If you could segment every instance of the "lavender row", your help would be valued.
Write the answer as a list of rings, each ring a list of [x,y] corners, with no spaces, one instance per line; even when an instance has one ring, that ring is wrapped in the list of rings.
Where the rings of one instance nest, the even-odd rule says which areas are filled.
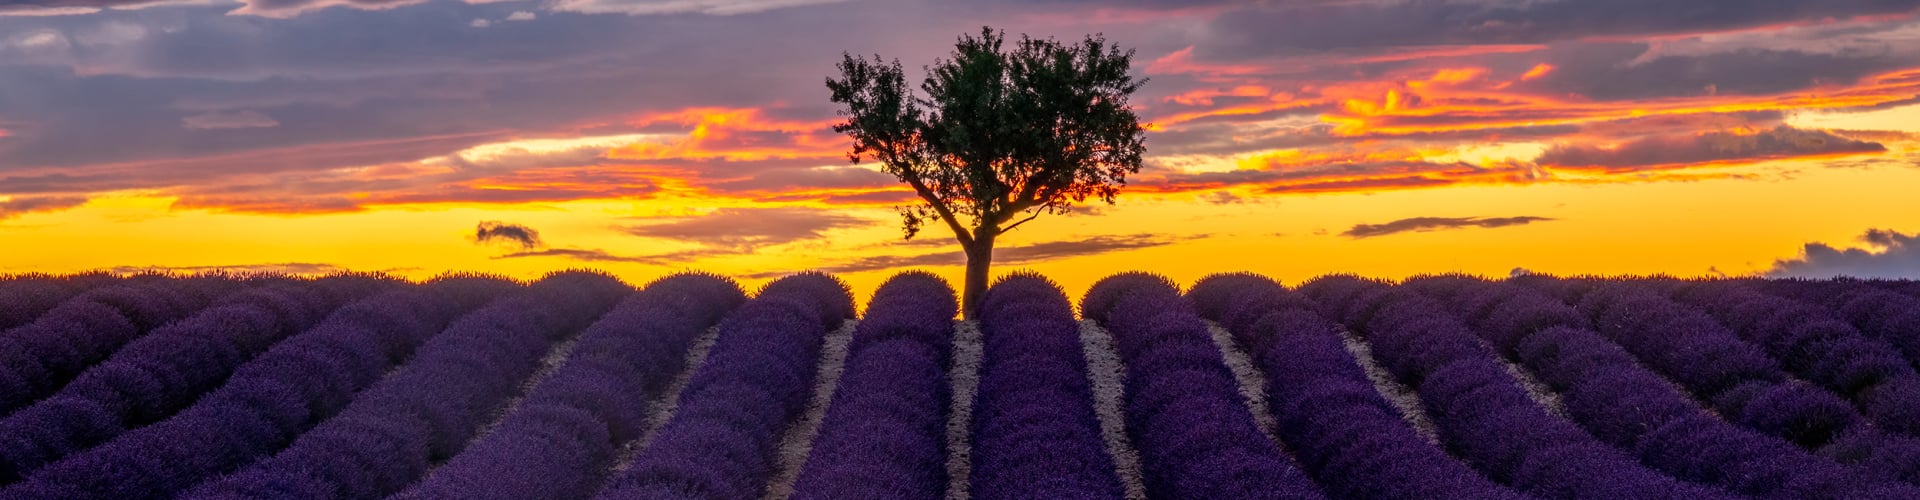
[[[228,294],[242,285],[237,281],[221,278],[196,278],[173,281],[153,281],[133,282],[90,290],[65,301],[28,324],[0,333],[0,415],[8,414],[51,395],[84,370],[104,360],[126,344],[160,326],[186,316],[205,307],[217,297]]]
[[[843,372],[809,455],[796,483],[793,498],[810,499],[868,498],[939,499],[947,489],[945,442],[949,387],[946,369],[950,361],[957,297],[944,280],[921,271],[898,274],[877,289],[853,335]]]
[[[1091,287],[1083,302],[1082,315],[1104,324],[1112,333],[1125,367],[1126,428],[1140,452],[1144,483],[1150,497],[1183,498],[1324,498],[1323,493],[1258,428],[1217,345],[1211,339],[1207,326],[1174,284],[1159,276],[1129,273],[1106,278]]]
[[[541,381],[499,425],[400,497],[405,498],[463,498],[467,499],[584,498],[593,495],[603,483],[622,447],[639,437],[647,423],[649,404],[657,404],[668,381],[685,368],[686,352],[698,337],[746,299],[738,285],[727,279],[701,274],[680,274],[652,282],[586,329],[564,362],[552,375]]]
[[[121,279],[105,273],[93,273],[55,278],[50,276],[19,276],[0,279],[0,331],[28,324],[72,297],[90,290],[123,283]]]
[[[520,392],[523,381],[541,365],[542,358],[554,344],[578,331],[632,291],[614,278],[586,272],[556,273],[465,315],[421,346],[412,359],[355,397],[342,411],[295,439],[286,449],[226,476],[207,481],[187,491],[185,498],[372,498],[391,494],[420,478],[428,468],[458,453],[507,401]]]
[[[1791,372],[1804,380],[1815,383],[1851,401],[1868,420],[1885,429],[1910,435],[1920,435],[1920,376],[1893,346],[1884,341],[1867,337],[1828,310],[1808,303],[1772,296],[1729,282],[1694,284],[1676,297],[1703,308],[1748,342],[1759,346]]]
[[[1751,344],[1747,344],[1704,312],[1678,304],[1643,285],[1615,283],[1594,290],[1581,301],[1581,308],[1594,315],[1601,332],[1621,343],[1646,364],[1670,377],[1713,406],[1727,419],[1767,434],[1779,436],[1801,446],[1874,471],[1881,475],[1920,484],[1920,439],[1889,433],[1872,425],[1846,401],[1828,391],[1788,376],[1777,363]],[[1645,335],[1658,330],[1669,335]]]
[[[1474,284],[1453,298],[1456,305],[1470,313],[1476,332],[1502,352],[1510,353],[1557,392],[1568,415],[1601,440],[1625,450],[1632,450],[1642,463],[1688,480],[1718,485],[1741,494],[1770,498],[1912,496],[1912,488],[1870,476],[1863,472],[1811,454],[1777,438],[1726,422],[1698,405],[1690,396],[1644,366],[1629,352],[1591,329],[1585,316],[1557,298],[1539,290],[1507,284]]]
[[[1249,274],[1227,274],[1204,278],[1187,294],[1202,315],[1221,324],[1248,353],[1264,377],[1266,396],[1276,419],[1278,437],[1330,496],[1345,498],[1520,498],[1519,494],[1490,481],[1421,438],[1375,388],[1354,357],[1344,347],[1336,326],[1312,310],[1309,302],[1266,278]]]
[[[1826,444],[1834,435],[1852,423],[1850,405],[1832,394],[1793,380],[1764,351],[1744,341],[1702,311],[1671,301],[1656,289],[1639,284],[1612,283],[1585,294],[1578,308],[1593,317],[1598,332],[1613,340],[1649,366],[1716,407],[1731,420],[1764,432],[1781,436],[1810,449]],[[1778,411],[1749,410],[1747,403],[1775,401]],[[1792,411],[1798,422],[1780,421],[1780,411]],[[1755,394],[1774,393],[1756,402]]]
[[[318,326],[278,344],[240,368],[220,388],[201,397],[192,406],[169,419],[130,432],[103,445],[53,463],[0,495],[49,498],[152,498],[172,496],[211,475],[223,473],[278,451],[293,439],[345,406],[357,392],[372,384],[462,312],[479,304],[459,302],[444,292],[449,288],[467,288],[461,295],[497,295],[518,286],[499,280],[450,280],[381,294],[340,308]]]
[[[1099,421],[1094,412],[1092,387],[1071,304],[1056,284],[1036,274],[1015,274],[998,280],[986,293],[981,304],[982,356],[971,430],[972,474],[969,485],[971,497],[986,500],[1012,498],[1123,498],[1124,490],[1112,457],[1102,441]]]
[[[1730,498],[1726,492],[1678,480],[1651,469],[1595,438],[1576,425],[1551,414],[1533,400],[1477,336],[1444,305],[1409,288],[1392,288],[1384,284],[1335,276],[1304,285],[1301,292],[1312,297],[1348,296],[1347,304],[1328,303],[1349,311],[1348,327],[1365,336],[1384,365],[1404,383],[1417,388],[1445,446],[1496,481],[1541,497],[1562,498],[1586,495],[1625,498]]]
[[[283,339],[308,328],[355,295],[390,286],[391,282],[368,281],[356,289],[335,293],[316,284],[294,282],[254,288],[220,300],[218,304],[133,341],[100,364],[90,368],[51,397],[0,420],[0,479],[23,478],[53,461],[112,439],[125,431],[164,419],[195,401],[203,393],[219,386],[235,369]]]
[[[1823,305],[1836,314],[1852,323],[1860,332],[1872,338],[1890,343],[1898,349],[1911,366],[1920,367],[1920,335],[1914,332],[1920,332],[1920,283],[1912,284],[1905,288],[1915,291],[1903,294],[1891,289],[1848,280],[1822,281],[1778,280],[1761,283],[1767,292]]]
[[[721,322],[714,346],[681,393],[673,416],[635,458],[629,468],[612,479],[600,498],[753,498],[761,496],[772,471],[774,449],[811,396],[816,366],[827,330],[853,317],[852,299],[845,284],[827,274],[805,273],[774,281]]]

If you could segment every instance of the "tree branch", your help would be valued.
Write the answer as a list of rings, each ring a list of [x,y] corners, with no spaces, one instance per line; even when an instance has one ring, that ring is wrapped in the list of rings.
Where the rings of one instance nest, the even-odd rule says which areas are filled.
[[[1045,211],[1036,211],[1029,216],[1003,229],[998,231],[1003,234],[1039,217]]]
[[[971,233],[964,228],[957,220],[951,209],[944,205],[932,192],[929,188],[916,177],[908,176],[902,176],[910,186],[914,188],[917,194],[931,205],[944,222],[949,226],[963,247],[970,247],[975,243]]]

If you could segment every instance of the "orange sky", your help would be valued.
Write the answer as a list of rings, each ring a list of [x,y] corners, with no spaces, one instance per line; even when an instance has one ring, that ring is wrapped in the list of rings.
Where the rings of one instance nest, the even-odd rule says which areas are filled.
[[[1390,278],[1446,271],[1502,276],[1517,268],[1557,274],[1755,275],[1817,243],[1896,258],[1907,250],[1858,241],[1868,229],[1919,232],[1920,49],[1896,48],[1864,55],[1849,50],[1920,38],[1920,22],[1883,12],[1714,26],[1514,35],[1501,40],[1401,40],[1384,46],[1337,40],[1246,40],[1229,36],[1236,7],[1172,10],[1159,17],[1119,10],[1081,20],[1039,11],[1008,28],[1072,37],[1098,30],[1124,46],[1139,46],[1135,70],[1153,80],[1134,103],[1150,125],[1148,164],[1114,205],[1038,220],[1001,239],[1001,272],[1025,267],[1054,276],[1074,294],[1107,273],[1146,268],[1187,283],[1213,272],[1256,271],[1292,282],[1338,271]],[[101,269],[382,271],[419,279],[450,271],[479,271],[528,278],[565,268],[603,268],[636,283],[683,269],[713,270],[754,283],[797,269],[834,269],[864,293],[893,272],[918,267],[958,279],[957,246],[937,226],[904,243],[893,207],[912,195],[870,166],[849,165],[820,81],[842,49],[904,57],[912,68],[938,55],[946,28],[897,44],[915,30],[852,34],[763,56],[745,52],[730,74],[766,85],[744,92],[674,75],[698,73],[705,61],[611,64],[570,51],[516,61],[404,71],[430,61],[519,57],[486,44],[397,50],[389,69],[257,61],[233,68],[163,67],[94,58],[108,11],[74,16],[0,16],[0,62],[15,50],[36,70],[66,67],[78,119],[7,99],[8,79],[0,82],[0,274]],[[456,28],[592,30],[649,16],[550,15]],[[691,11],[674,19],[714,25],[799,22],[823,4],[733,16]],[[152,110],[84,101],[93,86],[151,89]],[[538,245],[475,241],[475,226],[486,220],[538,230]],[[430,2],[386,11],[323,10],[341,16],[399,16],[438,8],[486,18],[491,7]],[[255,18],[250,7],[224,15],[262,26],[324,16],[300,10]],[[271,78],[284,73],[346,83],[308,88]],[[126,43],[168,47],[152,22]],[[78,128],[96,113],[126,126]],[[1814,71],[1802,81],[1768,81],[1793,71]]]

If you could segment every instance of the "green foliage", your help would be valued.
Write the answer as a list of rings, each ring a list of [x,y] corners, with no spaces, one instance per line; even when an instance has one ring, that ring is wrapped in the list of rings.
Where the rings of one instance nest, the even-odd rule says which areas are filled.
[[[1138,172],[1144,150],[1144,130],[1127,101],[1146,81],[1128,75],[1133,51],[1121,51],[1096,34],[1076,44],[1023,37],[1009,50],[1002,34],[985,27],[978,36],[962,35],[951,55],[928,67],[919,94],[909,87],[901,63],[845,56],[839,66],[841,78],[826,81],[846,120],[834,128],[854,139],[851,161],[873,160],[916,191],[923,203],[902,208],[906,238],[912,238],[926,222],[946,223],[970,251],[978,240],[990,248],[992,238],[1042,214],[1067,212],[1073,204],[1093,198],[1112,203],[1127,175]]]

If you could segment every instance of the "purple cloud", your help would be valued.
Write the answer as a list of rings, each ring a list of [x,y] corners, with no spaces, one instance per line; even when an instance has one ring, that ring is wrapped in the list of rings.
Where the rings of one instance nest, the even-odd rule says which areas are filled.
[[[1869,248],[1838,248],[1822,243],[1806,243],[1799,258],[1776,260],[1766,275],[1772,277],[1813,278],[1817,279],[1844,276],[1864,278],[1920,279],[1920,233],[1907,234],[1885,229],[1869,229],[1859,240],[1868,244]]]

